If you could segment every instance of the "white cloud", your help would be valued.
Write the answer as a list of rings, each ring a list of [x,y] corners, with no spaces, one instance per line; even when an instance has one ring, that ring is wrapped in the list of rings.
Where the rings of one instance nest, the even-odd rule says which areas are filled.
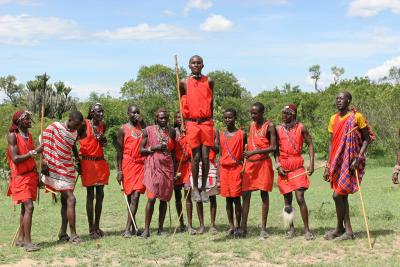
[[[168,17],[174,16],[176,14],[174,12],[168,9],[164,9],[166,10],[163,10],[162,15]]]
[[[210,0],[189,0],[186,4],[183,11],[183,13],[186,17],[188,15],[191,9],[195,9],[206,10],[213,6],[213,2]]]
[[[72,88],[71,95],[71,96],[79,98],[81,100],[87,100],[91,93],[94,92],[98,94],[108,94],[114,97],[119,97],[120,86],[119,85],[115,85],[93,84],[75,84],[71,82],[67,81],[66,80],[65,84],[70,87]]]
[[[34,5],[39,4],[40,1],[38,0],[0,0],[0,5],[7,4],[12,4],[29,5]]]
[[[69,39],[75,39],[81,37],[82,31],[79,26],[75,21],[54,17],[37,17],[26,15],[10,16],[12,15],[0,16],[0,44],[14,44],[27,45],[39,43],[41,40],[50,38]]]
[[[378,80],[388,75],[390,68],[394,67],[400,67],[400,56],[397,56],[386,61],[381,65],[371,69],[366,72],[366,76],[373,80]]]
[[[374,16],[383,11],[388,9],[389,10],[395,13],[400,13],[400,0],[352,0],[350,3],[347,13],[350,16],[356,16],[367,17]]]
[[[140,24],[130,27],[126,27],[118,28],[112,31],[108,30],[103,31],[95,33],[94,34],[95,37],[103,39],[116,40],[163,40],[186,39],[190,34],[184,29],[176,26],[165,24],[159,24],[154,26],[147,24]]]
[[[203,31],[210,32],[222,32],[227,31],[231,29],[233,25],[232,21],[228,20],[228,19],[221,15],[212,14],[200,25],[200,29]]]

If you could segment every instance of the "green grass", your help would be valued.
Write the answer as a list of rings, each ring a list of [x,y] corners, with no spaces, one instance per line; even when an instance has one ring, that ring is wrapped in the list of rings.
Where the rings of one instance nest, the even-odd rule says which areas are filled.
[[[88,239],[88,230],[85,211],[85,190],[79,185],[76,190],[77,200],[77,230],[85,242],[78,246],[56,243],[60,223],[59,204],[52,203],[50,194],[41,194],[40,205],[35,207],[32,235],[34,241],[42,246],[42,251],[30,254],[25,253],[23,249],[10,247],[11,240],[18,226],[19,207],[15,212],[9,198],[5,198],[6,184],[2,180],[0,202],[0,264],[39,265],[62,266],[66,265],[85,266],[132,266],[136,265],[147,266],[230,266],[234,264],[238,266],[282,265],[355,266],[396,266],[400,260],[399,248],[400,244],[400,211],[398,207],[400,188],[391,184],[391,168],[369,168],[362,186],[374,247],[373,251],[369,249],[365,230],[360,201],[358,194],[350,197],[353,228],[358,238],[354,241],[335,242],[322,240],[324,232],[334,227],[336,221],[334,205],[328,183],[322,182],[321,171],[316,172],[311,179],[311,189],[305,194],[310,212],[310,225],[317,238],[313,241],[306,242],[301,235],[302,225],[296,205],[296,231],[299,236],[292,240],[285,240],[280,216],[283,205],[283,200],[276,187],[270,195],[270,213],[268,219],[268,226],[271,236],[266,240],[258,240],[261,210],[259,192],[253,193],[249,222],[249,235],[245,240],[226,238],[223,232],[228,228],[225,210],[225,199],[218,197],[218,206],[217,223],[220,233],[213,237],[207,233],[201,236],[190,236],[186,234],[177,234],[172,244],[170,235],[160,237],[155,235],[158,213],[156,207],[152,225],[152,236],[145,241],[138,238],[125,239],[120,236],[126,222],[126,210],[124,201],[116,182],[114,172],[110,180],[110,185],[106,187],[101,226],[108,236],[96,242]],[[137,222],[143,229],[145,197],[141,197]],[[173,225],[177,223],[177,215],[172,200],[171,205]],[[206,204],[206,222],[209,222],[208,204]],[[166,230],[170,222],[167,213]]]

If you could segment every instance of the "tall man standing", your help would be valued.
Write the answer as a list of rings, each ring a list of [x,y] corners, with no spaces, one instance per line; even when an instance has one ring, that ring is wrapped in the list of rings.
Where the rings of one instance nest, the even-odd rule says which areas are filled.
[[[269,208],[269,192],[272,191],[274,175],[271,158],[269,156],[270,153],[274,153],[276,149],[276,132],[275,127],[271,121],[265,121],[264,116],[264,104],[257,102],[252,105],[250,112],[253,121],[251,125],[248,138],[248,150],[243,153],[246,161],[242,183],[243,208],[242,215],[242,222],[241,229],[236,234],[242,237],[245,237],[247,233],[247,221],[249,212],[251,196],[252,191],[260,190],[260,193],[262,201],[262,220],[260,236],[263,240],[269,236],[266,229],[267,220]]]
[[[32,243],[31,238],[32,217],[34,208],[33,201],[36,201],[38,182],[38,178],[35,160],[34,159],[35,155],[43,151],[43,146],[39,146],[34,149],[33,139],[28,129],[31,128],[31,114],[27,111],[19,111],[14,113],[11,127],[9,128],[7,157],[11,173],[9,188],[7,195],[11,195],[14,204],[21,204],[20,224],[18,234],[17,246],[23,246],[27,252],[35,251],[41,248],[37,245]]]
[[[142,141],[142,131],[146,126],[140,114],[139,108],[135,106],[129,106],[127,113],[129,122],[121,127],[118,132],[117,145],[117,165],[118,170],[117,181],[123,184],[124,193],[127,195],[129,206],[134,219],[138,208],[140,195],[145,193],[145,186],[143,185],[144,173],[144,163],[145,157],[140,154],[140,145]],[[131,237],[133,234],[137,235],[134,229],[132,220],[128,211],[126,227],[123,236],[127,238]]]
[[[42,171],[45,175],[45,181],[46,187],[54,191],[61,193],[61,212],[62,224],[59,233],[59,241],[69,241],[74,244],[78,244],[82,241],[76,232],[76,220],[75,211],[76,199],[73,192],[75,187],[76,181],[73,156],[79,161],[76,146],[76,141],[81,137],[78,133],[84,126],[84,119],[82,114],[78,111],[74,111],[70,113],[68,121],[64,122],[57,122],[53,123],[46,128],[43,133],[44,159]],[[68,223],[70,227],[71,236],[67,236],[67,227]]]
[[[209,148],[214,146],[214,140],[213,105],[213,81],[209,78],[201,73],[204,66],[202,57],[195,55],[189,59],[189,67],[191,71],[191,75],[180,82],[181,96],[185,96],[187,104],[187,111],[184,115],[184,119],[186,123],[187,139],[188,143],[192,150],[192,164],[193,186],[192,196],[194,201],[199,202],[206,199],[205,185],[208,175],[210,165],[209,158]],[[202,165],[202,186],[198,189],[199,165],[201,159]]]
[[[337,226],[335,230],[329,231],[325,234],[324,238],[328,240],[334,239],[339,240],[345,240],[354,239],[354,237],[350,221],[350,216],[348,199],[348,195],[359,191],[356,175],[357,171],[360,182],[364,174],[365,166],[365,159],[364,155],[371,140],[366,120],[362,114],[354,109],[349,108],[352,98],[349,92],[345,91],[338,94],[336,98],[336,105],[338,112],[331,116],[328,127],[330,135],[330,141],[328,157],[328,163],[325,169],[324,176],[325,181],[329,181],[334,191],[333,198],[335,202],[337,217]]]
[[[87,188],[86,208],[89,227],[89,235],[93,240],[104,236],[104,233],[99,226],[104,196],[104,185],[108,185],[109,176],[110,172],[109,167],[104,157],[103,147],[107,144],[107,140],[104,134],[106,130],[106,127],[103,118],[104,111],[103,106],[99,103],[97,103],[92,106],[86,120],[85,118],[86,137],[79,140],[80,147],[79,152],[81,158],[82,176],[82,185]],[[96,193],[96,199],[95,210],[93,210],[93,204]]]
[[[294,211],[292,207],[293,192],[295,192],[296,199],[299,206],[301,215],[304,225],[304,236],[306,240],[311,240],[315,238],[309,230],[308,219],[308,209],[305,200],[304,195],[310,184],[308,177],[314,172],[314,148],[311,137],[306,127],[297,121],[297,106],[294,104],[288,104],[282,111],[282,119],[283,123],[277,127],[277,133],[279,148],[279,157],[277,161],[276,168],[278,172],[278,185],[280,193],[284,195],[284,205],[283,216],[285,223],[289,228],[288,237],[292,239],[295,235],[295,231],[293,222],[294,216]],[[305,173],[304,164],[304,160],[302,156],[301,157],[304,140],[308,147],[310,162],[307,170],[309,174]]]

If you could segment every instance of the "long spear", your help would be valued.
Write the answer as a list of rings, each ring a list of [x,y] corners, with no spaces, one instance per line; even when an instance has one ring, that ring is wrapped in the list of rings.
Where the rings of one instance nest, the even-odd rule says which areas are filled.
[[[365,205],[363,199],[360,185],[358,172],[357,168],[355,171],[357,184],[359,189],[359,193],[360,199],[362,205],[362,209],[365,223],[365,225],[367,233],[368,240],[370,249],[373,249],[369,230],[367,217],[365,209]]]
[[[41,103],[41,120],[40,129],[41,129],[40,139],[39,141],[41,145],[42,143],[42,139],[44,124],[44,119],[45,105],[46,87],[46,81],[47,76],[45,71],[44,78],[44,86],[43,95]],[[42,153],[40,153],[39,160],[39,164],[40,172],[38,173],[41,173],[42,169],[43,157]],[[40,198],[40,186],[37,191],[37,202],[39,206]]]
[[[182,110],[181,95],[180,86],[179,71],[178,60],[177,55],[174,55],[175,65],[176,80],[177,84],[177,90],[179,105],[179,110],[182,121],[182,128],[184,132],[186,131],[185,126],[183,119]]]

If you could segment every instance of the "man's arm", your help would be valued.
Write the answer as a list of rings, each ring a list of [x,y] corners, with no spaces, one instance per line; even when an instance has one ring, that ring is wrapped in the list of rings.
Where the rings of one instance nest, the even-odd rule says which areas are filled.
[[[33,156],[34,156],[34,152],[30,151],[28,153],[21,155],[17,154],[19,153],[17,142],[17,138],[15,133],[9,133],[8,136],[8,144],[10,148],[11,159],[13,163],[17,164],[25,161]],[[38,153],[39,147],[42,147],[40,146],[34,150]]]
[[[214,104],[213,106],[214,100],[214,81],[210,78],[208,78],[208,80],[209,86],[212,92],[211,107],[210,106],[211,114],[211,118],[213,118],[213,108]]]
[[[361,148],[359,153],[353,161],[350,167],[351,170],[353,170],[357,169],[359,163],[359,159],[364,156],[370,142],[370,138],[368,130],[368,127],[363,127],[365,128],[360,129],[362,136],[362,140],[363,140]]]
[[[266,155],[270,154],[271,152],[275,152],[277,147],[276,142],[276,130],[274,124],[271,122],[266,133],[266,137],[267,137],[270,143],[270,147],[266,149],[261,149],[250,151],[245,151],[245,157],[248,158],[252,156],[257,154]]]
[[[302,135],[304,140],[308,147],[309,157],[310,161],[309,165],[308,170],[309,175],[312,175],[314,171],[314,158],[315,156],[314,147],[313,143],[312,138],[307,128],[303,125],[302,126]]]
[[[123,154],[124,144],[124,140],[125,132],[123,127],[122,127],[118,130],[117,141],[117,148],[116,146],[117,153],[116,157],[117,163],[117,180],[120,184],[122,180],[123,182],[122,164]]]
[[[328,182],[329,182],[329,165],[330,161],[331,147],[333,135],[334,134],[330,133],[329,138],[329,142],[328,149],[327,154],[328,152],[326,167],[325,165],[325,170],[323,176],[324,180]]]
[[[398,175],[400,171],[400,147],[397,151],[397,157],[396,164],[393,171],[392,180],[393,184],[397,184],[399,183],[398,179]]]
[[[214,144],[213,148],[212,146],[211,149],[217,154],[218,154],[220,150],[219,132],[217,131],[215,131]]]
[[[180,80],[179,85],[180,94],[181,96],[186,95],[186,90],[187,92],[186,85],[187,84],[186,81],[188,79],[184,78]]]
[[[76,142],[75,142],[72,148],[72,151],[75,159],[77,163],[77,170],[78,174],[81,174],[82,171],[81,166],[81,162],[79,156],[78,150],[76,144]]]

